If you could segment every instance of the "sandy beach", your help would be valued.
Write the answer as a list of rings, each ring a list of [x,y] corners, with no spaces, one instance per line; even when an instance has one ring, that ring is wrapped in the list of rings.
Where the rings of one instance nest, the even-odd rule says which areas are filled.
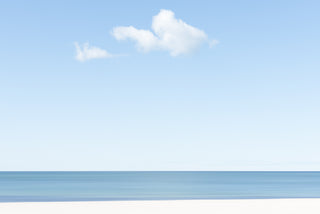
[[[320,199],[253,199],[251,200],[190,200],[168,201],[117,201],[95,202],[39,202],[17,203],[0,203],[0,213],[3,214],[74,214],[140,214],[176,214],[180,213],[187,214],[213,214],[234,214],[238,213],[243,214],[297,214],[305,213],[310,214],[320,214]]]

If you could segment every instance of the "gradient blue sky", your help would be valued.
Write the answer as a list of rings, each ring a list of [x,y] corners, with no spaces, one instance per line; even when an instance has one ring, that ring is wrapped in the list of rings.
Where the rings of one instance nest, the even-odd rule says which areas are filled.
[[[56,1],[1,1],[0,9],[0,170],[320,170],[320,2],[304,0],[296,1],[209,1],[205,0],[191,1]],[[137,52],[132,42],[119,42],[109,34],[113,27],[133,25],[138,28],[150,29],[152,16],[158,14],[161,8],[172,10],[179,19],[206,32],[210,38],[219,40],[220,44],[213,48],[203,46],[193,54],[174,57],[163,51],[145,53]],[[75,60],[74,41],[82,43],[86,42],[124,56],[107,59],[97,59],[81,63]]]

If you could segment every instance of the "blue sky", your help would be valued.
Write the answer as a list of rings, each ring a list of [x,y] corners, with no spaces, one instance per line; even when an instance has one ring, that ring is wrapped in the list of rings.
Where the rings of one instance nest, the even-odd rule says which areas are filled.
[[[0,3],[0,170],[320,170],[320,65],[319,58],[320,54],[319,1],[199,1],[45,1],[8,1]],[[112,33],[113,28],[121,26],[130,26],[151,31],[152,19],[162,8],[174,12],[176,18],[204,32],[209,40],[216,39],[220,43],[210,48],[206,39],[191,53],[172,56],[168,49],[151,47],[149,52],[138,50],[134,41],[118,41]],[[87,43],[118,56],[78,62],[74,42],[81,44]]]

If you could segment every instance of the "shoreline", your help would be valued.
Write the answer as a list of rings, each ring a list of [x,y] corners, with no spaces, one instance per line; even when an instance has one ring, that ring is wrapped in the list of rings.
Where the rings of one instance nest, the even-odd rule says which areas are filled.
[[[300,199],[230,199],[226,200],[222,199],[204,200],[159,200],[137,201],[99,201],[59,202],[4,202],[0,203],[0,213],[9,214],[40,214],[44,213],[49,214],[61,214],[65,213],[86,214],[124,214],[128,213],[135,214],[177,214],[181,213],[186,214],[210,214],[214,213],[217,214],[257,214],[298,214],[302,213],[315,214],[320,214],[320,198],[309,199],[302,198]]]
[[[149,202],[174,201],[244,201],[249,200],[247,201],[256,200],[299,200],[316,199],[320,199],[319,197],[301,197],[291,198],[281,197],[277,198],[273,197],[268,198],[266,197],[256,198],[258,197],[254,197],[250,198],[184,198],[162,199],[114,199],[88,200],[84,199],[84,200],[53,200],[45,200],[41,201],[36,200],[32,201],[33,200],[27,201],[1,201],[0,199],[0,204],[23,203],[89,203],[93,203],[98,202],[96,203],[105,202]]]

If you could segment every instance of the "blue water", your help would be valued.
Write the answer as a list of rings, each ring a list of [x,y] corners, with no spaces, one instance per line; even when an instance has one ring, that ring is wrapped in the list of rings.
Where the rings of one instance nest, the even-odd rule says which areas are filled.
[[[183,199],[245,199],[268,198],[320,198],[320,172],[0,172],[0,202],[55,201],[95,201],[118,200],[160,200]]]

